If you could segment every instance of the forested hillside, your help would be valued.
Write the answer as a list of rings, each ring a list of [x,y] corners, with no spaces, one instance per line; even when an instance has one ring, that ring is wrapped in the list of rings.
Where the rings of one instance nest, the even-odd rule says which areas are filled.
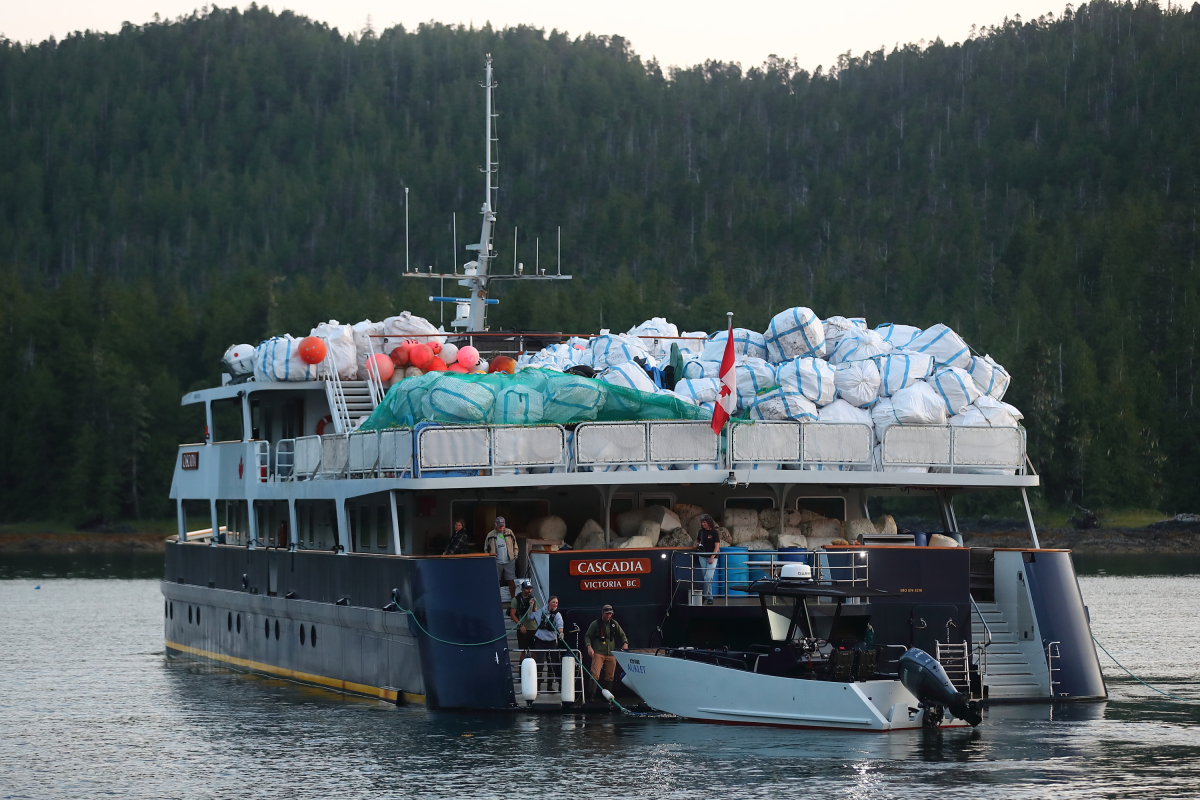
[[[218,9],[186,19],[32,45],[0,45],[0,419],[0,520],[58,517],[75,522],[170,514],[167,493],[176,444],[199,435],[182,422],[179,395],[215,381],[225,346],[285,331],[304,335],[317,320],[378,318],[407,309],[438,320],[428,280],[404,279],[404,189],[410,189],[411,262],[447,270],[452,262],[451,213],[457,213],[459,247],[479,234],[483,54],[494,54],[498,82],[500,264],[511,264],[517,226],[521,260],[555,267],[554,232],[561,225],[563,269],[577,277],[571,284],[510,288],[491,318],[497,327],[578,331],[627,327],[653,315],[712,330],[734,309],[740,324],[760,328],[787,305],[924,326],[944,321],[1014,373],[1009,399],[1025,411],[1032,457],[1044,481],[1041,503],[1195,510],[1200,506],[1200,426],[1196,421],[1197,203],[1200,198],[1200,5],[1184,10],[1096,2],[1052,19],[1008,22],[964,42],[867,53],[810,74],[783,60],[750,69],[722,63],[669,71],[642,60],[620,38],[573,37],[526,28],[468,30],[437,25],[346,35],[292,14]]]

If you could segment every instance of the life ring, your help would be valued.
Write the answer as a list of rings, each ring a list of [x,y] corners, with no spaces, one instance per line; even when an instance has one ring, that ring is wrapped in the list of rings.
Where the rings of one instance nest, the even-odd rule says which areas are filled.
[[[319,420],[316,426],[316,435],[320,436],[324,434],[324,431],[327,425],[332,425],[333,421],[332,415],[327,415]]]

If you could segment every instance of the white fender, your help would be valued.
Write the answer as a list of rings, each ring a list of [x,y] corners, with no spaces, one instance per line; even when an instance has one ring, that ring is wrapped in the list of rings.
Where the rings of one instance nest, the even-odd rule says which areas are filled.
[[[523,700],[532,701],[537,698],[538,671],[536,661],[531,657],[526,657],[521,664],[521,695]]]
[[[561,680],[561,701],[564,703],[571,703],[575,702],[575,681],[576,661],[573,656],[567,656],[562,659]]]

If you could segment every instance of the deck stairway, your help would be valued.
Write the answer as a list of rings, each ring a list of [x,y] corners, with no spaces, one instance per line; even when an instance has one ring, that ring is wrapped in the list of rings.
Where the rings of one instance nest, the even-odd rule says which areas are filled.
[[[371,387],[367,381],[347,380],[326,380],[325,385],[327,397],[334,421],[334,433],[348,433],[356,429],[360,422],[371,414],[377,404]]]
[[[996,603],[981,602],[977,605],[979,614],[972,614],[972,632],[973,652],[978,653],[981,644],[987,642],[990,630],[991,640],[986,649],[986,670],[982,678],[986,698],[993,699],[1042,697],[1046,694],[1041,678],[1036,674],[1026,655],[1019,645],[1015,631]]]

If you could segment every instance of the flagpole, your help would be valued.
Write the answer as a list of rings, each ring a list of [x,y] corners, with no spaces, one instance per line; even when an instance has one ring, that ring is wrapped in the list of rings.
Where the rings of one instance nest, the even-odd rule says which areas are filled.
[[[732,415],[725,420],[724,427],[728,457],[732,458],[732,453],[730,452],[731,442],[730,422]],[[727,311],[727,342],[732,342],[733,338],[733,324],[732,322],[734,314],[732,311]],[[732,469],[732,461],[730,461],[730,466]]]

